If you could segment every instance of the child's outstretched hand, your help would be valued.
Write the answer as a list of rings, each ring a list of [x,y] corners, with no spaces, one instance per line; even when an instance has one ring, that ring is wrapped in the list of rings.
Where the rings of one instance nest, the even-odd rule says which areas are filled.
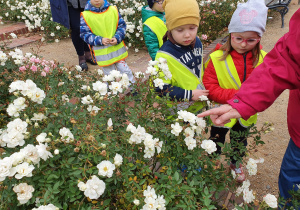
[[[192,100],[195,101],[199,100],[199,97],[203,95],[206,96],[210,95],[209,94],[209,90],[203,90],[195,89],[197,90],[192,90]]]
[[[117,43],[117,39],[116,38],[112,38],[111,40],[110,38],[110,44],[112,45],[116,45]]]
[[[102,38],[102,44],[106,46],[106,45],[110,44],[110,39],[108,38]]]

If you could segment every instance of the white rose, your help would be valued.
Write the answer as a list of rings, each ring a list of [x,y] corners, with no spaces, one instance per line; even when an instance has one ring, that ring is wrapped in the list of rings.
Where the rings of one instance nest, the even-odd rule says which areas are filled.
[[[13,187],[13,190],[16,194],[17,192],[17,199],[19,200],[20,204],[24,204],[28,202],[28,200],[32,198],[32,192],[34,192],[34,188],[32,186],[27,184],[28,183],[20,183],[20,184]]]
[[[36,140],[40,143],[42,143],[46,141],[46,137],[48,135],[46,133],[43,133],[39,134],[36,138]]]
[[[41,144],[41,142],[38,146],[37,144],[36,147],[38,151],[38,153],[40,157],[41,158],[46,161],[49,157],[53,157],[54,156],[50,153],[52,152],[47,151],[47,147],[48,147],[47,143],[45,144]]]
[[[105,161],[107,160],[103,161],[99,164],[97,166],[98,170],[99,168],[98,174],[102,176],[111,177],[112,177],[113,171],[115,169],[115,165],[113,164],[109,161]]]
[[[140,201],[136,199],[133,201],[134,204],[138,206],[140,203]]]
[[[213,153],[213,152],[217,151],[216,143],[211,140],[203,140],[201,144],[201,147],[209,154]]]
[[[123,162],[123,159],[121,155],[120,154],[116,154],[114,158],[114,163],[116,166],[120,166]]]
[[[33,165],[29,165],[29,163],[25,162],[15,167],[16,168],[16,172],[17,172],[15,176],[16,179],[20,179],[24,177],[32,177],[32,171],[34,170],[34,166]]]
[[[92,179],[88,180],[86,184],[86,188],[87,188],[84,192],[84,194],[85,196],[90,198],[91,199],[97,199],[104,193],[106,186],[104,182],[97,177],[96,176],[92,176]]]
[[[80,190],[81,191],[85,191],[87,188],[86,184],[82,182],[79,182],[78,185],[77,185]]]
[[[0,160],[0,181],[4,181],[7,176],[13,176],[15,173],[14,167],[13,169],[12,166],[13,163],[11,159],[12,158],[6,157]]]
[[[274,195],[268,194],[263,197],[263,201],[265,201],[267,205],[268,205],[272,208],[276,208],[278,207],[277,203],[277,199]]]
[[[171,133],[175,135],[175,136],[179,136],[180,132],[183,130],[179,123],[177,121],[175,124],[171,124],[171,129],[172,127]]]

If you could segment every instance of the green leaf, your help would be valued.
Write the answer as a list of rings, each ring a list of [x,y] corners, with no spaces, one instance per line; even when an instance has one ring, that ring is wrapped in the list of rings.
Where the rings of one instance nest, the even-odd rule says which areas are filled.
[[[47,176],[47,180],[50,180],[59,178],[60,177],[55,174],[49,174],[51,175]]]
[[[60,184],[60,181],[56,182],[54,186],[53,185],[53,190],[57,190]]]
[[[105,206],[109,204],[111,200],[112,199],[108,199],[104,201],[103,204]]]
[[[174,178],[177,182],[179,179],[179,173],[176,171],[174,175]]]
[[[68,159],[68,163],[72,163],[75,159],[75,157],[72,157]]]

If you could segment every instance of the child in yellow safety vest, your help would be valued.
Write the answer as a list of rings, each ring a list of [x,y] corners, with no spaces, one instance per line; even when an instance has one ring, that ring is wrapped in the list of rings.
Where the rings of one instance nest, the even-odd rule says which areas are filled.
[[[125,61],[128,55],[124,41],[125,36],[126,32],[126,24],[122,17],[115,6],[111,6],[110,3],[105,0],[89,0],[86,5],[84,10],[81,15],[80,24],[80,36],[91,48],[95,59],[98,65],[103,68],[104,75],[108,75],[113,70],[118,70],[121,74],[126,73],[130,82],[134,84],[134,78],[131,70]]]
[[[205,88],[210,90],[209,99],[219,104],[226,104],[228,100],[232,98],[239,90],[242,84],[250,75],[255,67],[262,63],[263,59],[266,54],[261,48],[260,43],[261,37],[265,29],[267,17],[267,8],[263,0],[248,0],[250,1],[238,5],[231,19],[228,29],[230,34],[228,39],[225,44],[211,54],[210,55],[210,59],[204,72],[203,81]],[[257,115],[254,115],[246,121],[241,118],[239,119],[232,119],[230,123],[226,124],[222,127],[212,126],[211,129],[210,139],[217,143],[217,150],[220,154],[221,148],[218,144],[219,143],[225,144],[225,137],[230,128],[231,130],[236,132],[230,133],[230,139],[232,144],[235,141],[247,146],[247,140],[246,131],[249,126],[256,123],[257,119]],[[231,154],[231,169],[234,169],[237,176],[237,181],[242,182],[246,179],[243,171],[242,164],[235,164],[241,160],[244,155],[238,148],[234,148],[234,154]],[[236,135],[238,131],[241,135]]]
[[[166,25],[168,30],[164,38],[164,43],[156,55],[156,60],[162,58],[166,59],[169,70],[173,78],[169,78],[162,72],[160,72],[160,78],[163,82],[163,86],[159,86],[155,88],[156,92],[161,96],[165,96],[168,95],[170,100],[176,100],[182,103],[178,104],[178,109],[184,109],[195,114],[203,108],[203,102],[200,101],[199,97],[208,95],[209,91],[205,89],[202,82],[203,70],[202,66],[203,56],[203,46],[200,40],[197,36],[200,18],[198,4],[196,0],[164,0],[163,7],[165,11],[166,19]]]
[[[162,6],[164,0],[148,0],[148,6],[144,6],[141,11],[142,17],[143,28],[143,32],[145,43],[151,58],[154,60],[157,52],[162,45],[163,43],[163,37],[167,31],[167,28],[165,24],[165,15],[164,10]]]

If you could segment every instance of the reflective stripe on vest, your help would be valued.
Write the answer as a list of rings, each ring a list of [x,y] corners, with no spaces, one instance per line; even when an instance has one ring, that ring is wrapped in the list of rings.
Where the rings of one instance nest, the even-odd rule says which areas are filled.
[[[90,11],[86,11],[82,12],[82,16],[89,27],[92,33],[98,36],[111,39],[115,34],[118,26],[119,16],[117,8],[114,6],[109,6],[107,10],[101,13],[97,13]],[[108,66],[126,58],[128,54],[123,40],[122,42],[116,45],[91,46],[90,46],[96,59],[98,66]]]
[[[222,55],[223,55],[224,51],[220,50],[217,50],[210,55],[210,57],[213,63],[217,76],[220,87],[226,89],[232,89],[239,90],[241,86],[241,82],[232,58],[229,54],[223,62],[219,60]],[[232,128],[234,124],[235,125],[238,120],[243,127],[248,127],[253,124],[257,123],[257,114],[255,114],[250,117],[247,121],[241,118],[237,119],[231,119],[231,122],[224,125],[224,127],[228,128]],[[261,56],[259,57],[259,61],[256,67],[261,64],[266,53],[265,51],[261,50]]]
[[[167,31],[167,28],[164,22],[159,18],[155,16],[153,16],[149,18],[144,22],[144,25],[148,26],[153,33],[157,36],[159,44],[159,49],[163,44],[163,37]]]
[[[198,89],[205,90],[205,88],[202,82],[203,73],[202,72],[202,64],[199,68],[201,73],[201,78],[200,78],[195,74],[193,70],[189,68],[184,64],[177,59],[172,55],[166,52],[158,50],[156,57],[156,61],[159,58],[164,58],[167,60],[167,64],[172,75],[172,79],[170,80],[165,79],[165,76],[161,70],[158,74],[165,84],[169,84],[173,86],[176,86],[186,90],[193,90]],[[195,102],[193,101],[185,101],[187,102],[183,102],[179,105],[180,109],[186,109],[190,112],[195,113],[199,111],[203,108],[205,103],[200,101]]]

